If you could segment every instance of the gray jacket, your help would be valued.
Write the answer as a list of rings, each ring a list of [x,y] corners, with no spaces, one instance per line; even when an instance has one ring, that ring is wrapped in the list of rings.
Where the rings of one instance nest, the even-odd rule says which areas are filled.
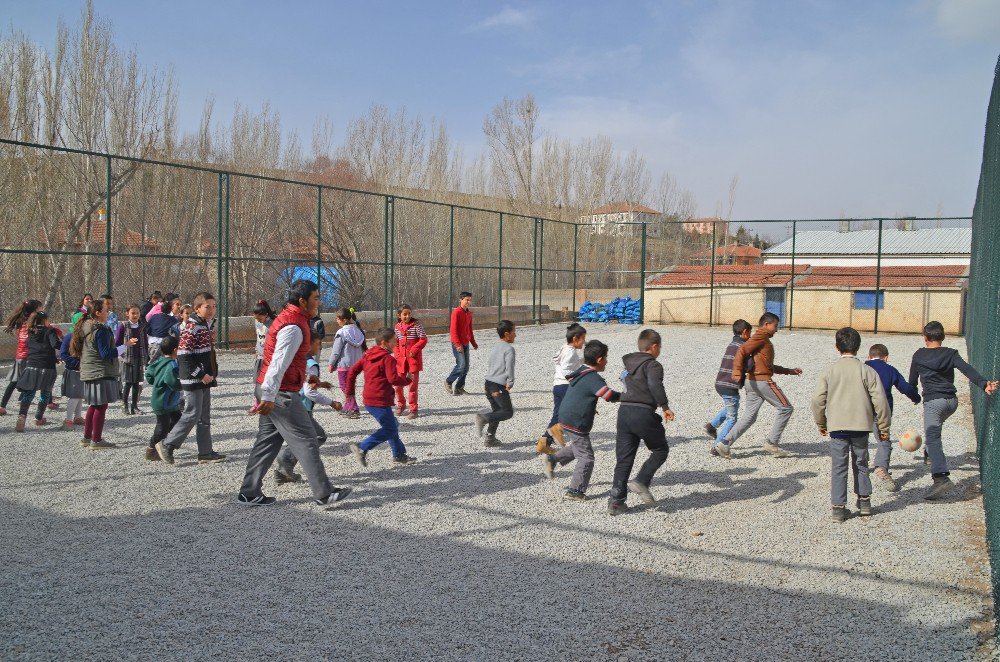
[[[891,414],[878,373],[854,356],[843,355],[823,373],[817,382],[811,405],[816,426],[831,432],[869,432],[877,421],[879,433],[888,434],[890,430]]]
[[[360,360],[364,353],[365,333],[356,325],[352,323],[343,325],[336,333],[329,358],[329,365],[335,369],[350,368]]]

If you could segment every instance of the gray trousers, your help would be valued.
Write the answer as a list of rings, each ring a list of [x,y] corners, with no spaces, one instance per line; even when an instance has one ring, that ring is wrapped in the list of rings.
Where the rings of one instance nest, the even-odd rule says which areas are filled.
[[[942,435],[942,428],[945,421],[956,412],[958,405],[958,398],[925,400],[923,412],[926,450],[931,462],[931,471],[933,476],[945,476],[949,474],[947,460],[943,450]]]
[[[297,459],[289,446],[285,445],[279,453],[277,459],[279,465],[284,465],[293,468],[297,462]],[[324,429],[319,422],[314,419],[313,412],[307,411],[315,431],[317,445],[322,446],[328,440],[328,436]]]
[[[275,400],[274,407],[270,415],[259,415],[259,428],[256,440],[249,454],[247,467],[240,491],[244,495],[252,498],[260,495],[263,480],[285,443],[294,457],[300,464],[316,499],[324,499],[333,491],[319,453],[319,445],[315,426],[298,393],[279,392]],[[258,400],[260,396],[259,386],[255,392]]]
[[[175,449],[179,448],[189,435],[192,429],[196,429],[196,439],[199,456],[214,453],[211,435],[211,388],[205,388],[197,390],[185,392],[184,407],[180,419],[163,442],[164,445]]]
[[[877,420],[873,425],[872,431],[873,435],[873,439],[876,443],[876,451],[873,465],[877,468],[881,468],[889,472],[893,445],[891,440],[881,440]],[[890,409],[890,420],[893,412]]]
[[[585,492],[589,485],[595,462],[595,454],[590,440],[589,433],[579,433],[563,428],[563,432],[566,445],[557,451],[552,457],[561,467],[576,459],[577,463],[568,488]]]
[[[849,467],[853,468],[853,483],[854,493],[860,497],[869,497],[872,492],[872,486],[869,475],[869,469],[868,434],[849,437],[849,439],[830,439],[830,446],[832,465],[831,488],[831,505],[836,506],[842,506],[847,504],[847,484]]]
[[[724,440],[725,445],[730,445],[746,432],[756,421],[761,406],[766,402],[777,409],[776,417],[768,439],[771,444],[778,445],[780,441],[780,437],[792,414],[794,409],[790,402],[775,382],[770,380],[764,381],[747,379],[745,386],[745,407],[743,416],[739,418]]]

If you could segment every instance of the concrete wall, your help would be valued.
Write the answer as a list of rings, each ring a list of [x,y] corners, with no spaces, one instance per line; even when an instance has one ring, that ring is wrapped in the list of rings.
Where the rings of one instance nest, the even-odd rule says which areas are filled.
[[[546,289],[541,291],[541,303],[554,311],[559,311],[563,308],[567,308],[571,312],[577,309],[588,300],[606,303],[617,297],[631,296],[634,300],[640,298],[640,288],[599,289],[576,289],[576,304],[574,305],[573,289]],[[503,290],[503,306],[532,306],[532,290]],[[534,296],[537,304],[539,291],[535,291]]]
[[[648,288],[645,297],[645,321],[651,323],[708,323],[710,287],[679,287],[677,288]],[[760,317],[764,309],[764,289],[759,287],[717,287],[714,291],[713,318],[714,323],[728,324],[740,318],[753,322]]]

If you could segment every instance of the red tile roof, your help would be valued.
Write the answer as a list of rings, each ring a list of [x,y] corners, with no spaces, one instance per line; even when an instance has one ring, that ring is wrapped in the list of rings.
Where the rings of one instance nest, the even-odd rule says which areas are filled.
[[[938,266],[882,266],[879,282],[880,288],[941,287],[954,288],[963,286],[967,267],[963,265],[940,265]],[[813,267],[809,274],[797,280],[795,286],[800,287],[827,288],[833,287],[866,288],[874,289],[876,285],[876,267],[872,266],[862,267]]]
[[[637,203],[623,202],[616,202],[607,204],[598,208],[593,211],[593,215],[598,215],[618,213],[625,213],[632,212],[656,215],[661,213],[648,207]]]
[[[792,277],[791,265],[770,265],[757,264],[753,265],[715,265],[714,286],[772,286],[779,287],[787,285]],[[713,283],[711,266],[676,266],[670,270],[646,280],[649,287],[695,286],[707,286]],[[809,265],[797,265],[794,271],[796,275],[802,275],[809,269]]]
[[[148,236],[144,237],[142,233],[127,229],[123,231],[113,225],[112,245],[115,250],[127,250],[131,252],[143,249],[148,252],[154,253],[160,251],[162,247],[159,241]],[[89,236],[91,244],[104,244],[106,237],[106,220],[97,220],[91,223]],[[50,239],[55,245],[65,240],[68,229],[68,225],[56,229]],[[86,242],[86,227],[80,229],[79,239],[68,246],[80,249]],[[40,241],[44,241],[44,237],[39,236]]]
[[[730,257],[732,256],[758,258],[762,255],[762,251],[754,246],[744,245],[731,245],[729,246],[720,246],[715,251],[716,256]],[[710,258],[713,253],[709,250],[705,250],[692,255],[693,258]]]

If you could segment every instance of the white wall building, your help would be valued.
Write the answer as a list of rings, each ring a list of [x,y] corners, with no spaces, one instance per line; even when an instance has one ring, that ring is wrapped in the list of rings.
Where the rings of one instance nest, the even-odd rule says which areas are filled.
[[[882,232],[881,265],[886,266],[913,266],[970,265],[971,241],[972,232],[970,228],[945,228],[905,230],[884,228]],[[799,231],[795,238],[795,263],[817,266],[875,266],[878,261],[878,230],[840,231]],[[766,250],[763,254],[763,264],[790,264],[792,260],[792,237]]]
[[[641,235],[641,222],[646,224],[647,237],[651,238],[660,237],[662,229],[662,213],[645,206],[635,203],[620,202],[605,205],[594,210],[592,215],[580,217],[580,224],[589,224],[595,234],[624,235],[628,234]]]

